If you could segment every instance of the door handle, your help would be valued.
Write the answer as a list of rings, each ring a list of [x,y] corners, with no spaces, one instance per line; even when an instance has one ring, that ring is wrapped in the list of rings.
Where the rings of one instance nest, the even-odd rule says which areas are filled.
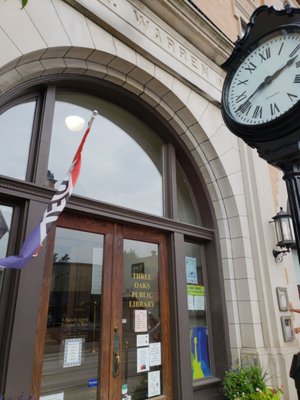
[[[119,373],[120,367],[120,338],[119,334],[118,329],[116,326],[114,329],[113,349],[113,377],[117,377]]]
[[[117,376],[119,371],[120,361],[120,356],[118,352],[115,352],[114,355],[114,376]]]

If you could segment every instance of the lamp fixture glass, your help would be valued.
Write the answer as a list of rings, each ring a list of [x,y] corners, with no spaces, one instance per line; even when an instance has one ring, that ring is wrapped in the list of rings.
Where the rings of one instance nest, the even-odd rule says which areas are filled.
[[[78,116],[67,116],[65,119],[66,126],[71,130],[74,131],[80,131],[83,127],[85,123],[85,121],[82,117]]]
[[[273,255],[277,261],[282,261],[282,256],[289,252],[291,247],[295,244],[295,237],[292,218],[290,214],[289,214],[280,207],[280,211],[272,218],[275,225],[275,229],[277,240],[276,246],[281,248],[285,248],[285,250],[278,251],[273,249]]]

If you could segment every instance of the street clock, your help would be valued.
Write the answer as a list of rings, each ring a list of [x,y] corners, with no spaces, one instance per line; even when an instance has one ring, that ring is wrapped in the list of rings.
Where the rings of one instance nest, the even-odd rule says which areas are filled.
[[[231,131],[251,146],[256,148],[263,158],[271,153],[275,158],[276,146],[278,151],[282,150],[282,147],[289,146],[291,137],[300,137],[300,9],[295,9],[288,6],[284,9],[279,11],[267,6],[261,6],[254,12],[248,25],[244,36],[236,42],[234,51],[228,60],[222,66],[228,72],[224,83],[222,97],[222,114],[225,123]]]
[[[245,35],[235,43],[234,51],[226,62],[221,66],[228,72],[223,87],[221,108],[224,121],[228,128],[250,146],[256,149],[260,157],[283,171],[283,178],[286,182],[291,212],[294,223],[298,256],[300,263],[300,9],[296,9],[287,4],[283,10],[277,10],[273,7],[261,6],[255,10],[247,26]]]

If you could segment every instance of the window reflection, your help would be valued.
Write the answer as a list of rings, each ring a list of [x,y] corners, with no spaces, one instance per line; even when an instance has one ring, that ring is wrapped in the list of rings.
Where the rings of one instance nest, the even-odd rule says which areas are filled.
[[[33,100],[15,106],[0,115],[1,143],[0,152],[0,174],[5,175],[22,180],[25,180],[27,169],[28,158],[35,110],[36,102],[37,101]]]
[[[187,180],[178,163],[176,167],[177,187],[177,191],[178,213],[178,218],[180,222],[188,223],[191,224],[198,225],[197,217],[194,206],[188,186]]]
[[[81,172],[74,193],[109,203],[157,215],[162,215],[162,142],[155,133],[140,121],[123,109],[104,100],[82,94],[59,94],[57,98],[53,125],[48,174],[51,178],[51,185],[58,185],[69,167],[84,130],[77,132],[71,131],[66,127],[65,120],[66,116],[75,115],[81,117],[88,121],[91,115],[91,111],[95,109],[99,110],[99,115],[94,122],[93,127],[83,150]]]
[[[203,276],[203,269],[201,257],[201,245],[185,242],[185,264],[187,288],[188,307],[189,317],[189,327],[190,341],[189,345],[190,351],[193,380],[201,379],[212,375],[211,371],[208,341],[209,343],[208,331],[206,293]]]
[[[7,253],[9,238],[10,229],[12,217],[13,209],[12,207],[8,207],[6,206],[0,205],[0,258],[2,258],[6,257]],[[1,292],[2,281],[4,272],[4,268],[0,268],[0,290]]]

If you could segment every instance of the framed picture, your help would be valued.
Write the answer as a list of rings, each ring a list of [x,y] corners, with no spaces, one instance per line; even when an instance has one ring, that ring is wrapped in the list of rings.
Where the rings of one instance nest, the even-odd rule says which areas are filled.
[[[282,311],[288,311],[289,309],[289,303],[288,299],[287,288],[281,287],[277,287],[276,289],[278,302],[279,310]]]
[[[144,263],[142,262],[140,263],[138,263],[132,264],[132,274],[137,273],[145,274],[144,273]]]
[[[281,322],[283,333],[284,341],[287,342],[294,340],[294,336],[293,327],[292,323],[291,316],[282,316],[281,318]]]

